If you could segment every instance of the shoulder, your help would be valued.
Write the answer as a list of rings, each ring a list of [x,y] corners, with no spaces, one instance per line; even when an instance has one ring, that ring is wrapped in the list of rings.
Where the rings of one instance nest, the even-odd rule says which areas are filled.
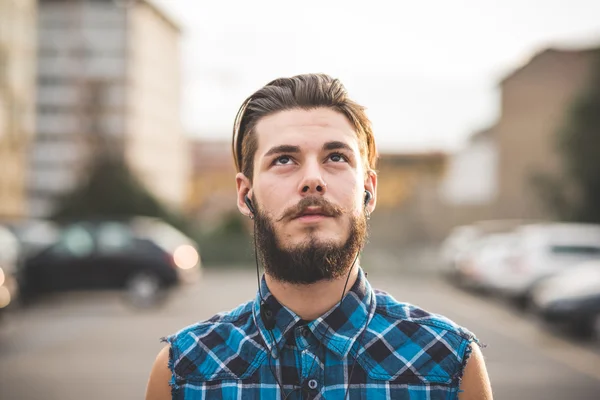
[[[165,346],[159,353],[152,367],[146,390],[146,400],[167,400],[172,398],[171,394],[171,379],[172,375],[168,365],[169,361],[169,353],[170,349],[169,346]]]
[[[460,390],[458,398],[461,400],[491,400],[493,397],[490,381],[483,356],[479,347],[471,343],[471,354],[465,367],[462,375],[462,379],[460,383]]]
[[[222,378],[244,378],[249,372],[249,367],[255,363],[256,359],[264,354],[262,339],[254,321],[252,309],[253,301],[243,304],[228,312],[220,313],[207,320],[190,325],[174,334],[161,339],[169,344],[171,350],[169,364],[175,381],[203,381]]]
[[[400,302],[386,292],[379,290],[375,290],[376,298],[376,315],[380,315],[391,323],[403,321],[410,324],[422,326],[437,332],[442,332],[453,335],[466,340],[471,340],[475,339],[474,334],[464,327],[459,325],[450,319],[440,314],[433,313],[410,303]]]
[[[444,316],[429,312],[412,304],[399,302],[390,295],[382,291],[376,290],[376,305],[375,312],[365,332],[363,356],[361,358],[373,378],[396,381],[400,383],[419,382],[450,384],[458,384],[473,342],[478,341],[472,333]]]

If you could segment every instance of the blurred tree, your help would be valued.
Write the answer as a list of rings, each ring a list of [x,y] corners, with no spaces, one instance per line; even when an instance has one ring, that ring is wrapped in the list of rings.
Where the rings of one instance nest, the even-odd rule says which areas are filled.
[[[582,94],[575,102],[567,117],[566,123],[559,133],[557,142],[558,148],[563,160],[564,170],[564,176],[560,178],[539,175],[535,177],[534,182],[541,193],[546,203],[558,217],[564,220],[581,222],[600,223],[600,51],[596,56],[593,74],[588,85]]]
[[[186,233],[193,236],[193,228],[182,216],[168,209],[149,192],[120,157],[113,156],[108,152],[102,152],[92,161],[87,178],[82,180],[80,184],[71,191],[64,194],[59,200],[52,216],[54,220],[61,222],[69,220],[105,218],[126,219],[133,216],[147,216],[160,218]]]
[[[199,243],[202,250],[202,258],[206,265],[220,268],[227,267],[244,267],[250,264],[254,263],[254,254],[253,241],[251,233],[251,229],[252,224],[236,210],[225,215],[218,227],[199,238]]]
[[[226,236],[229,235],[243,235],[248,234],[248,226],[244,223],[246,223],[246,219],[236,210],[228,213],[224,216],[221,223],[215,230],[214,234]]]

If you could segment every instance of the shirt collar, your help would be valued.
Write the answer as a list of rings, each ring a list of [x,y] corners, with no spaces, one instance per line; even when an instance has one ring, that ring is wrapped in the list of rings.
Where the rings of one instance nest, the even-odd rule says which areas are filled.
[[[346,357],[356,340],[368,324],[375,311],[375,298],[372,289],[365,276],[363,270],[359,267],[356,282],[343,298],[342,302],[337,304],[322,316],[306,325],[322,343],[326,347],[341,358]],[[253,308],[254,319],[263,339],[271,350],[277,343],[277,351],[281,350],[284,344],[287,333],[296,326],[303,323],[300,317],[277,301],[270,291],[263,276],[261,286],[264,301],[272,312],[275,319],[275,326],[271,333],[267,330],[260,316],[261,297],[259,292],[256,297]]]

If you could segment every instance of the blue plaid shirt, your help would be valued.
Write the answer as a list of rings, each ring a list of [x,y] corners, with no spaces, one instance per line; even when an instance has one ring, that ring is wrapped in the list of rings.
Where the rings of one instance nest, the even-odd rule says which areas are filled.
[[[456,399],[463,370],[470,352],[470,343],[477,340],[470,332],[441,316],[429,313],[412,305],[398,302],[387,293],[373,290],[360,269],[358,279],[341,303],[314,321],[304,321],[290,310],[280,304],[269,291],[263,278],[262,285],[263,296],[274,314],[276,323],[272,332],[266,329],[260,316],[260,297],[227,313],[218,314],[209,320],[192,325],[164,339],[170,346],[171,387],[174,399],[362,399]]]

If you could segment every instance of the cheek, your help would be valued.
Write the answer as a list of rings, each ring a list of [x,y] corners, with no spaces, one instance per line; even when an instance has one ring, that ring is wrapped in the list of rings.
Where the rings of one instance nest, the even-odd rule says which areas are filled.
[[[352,180],[351,182],[346,182],[346,186],[343,186],[344,189],[339,192],[339,200],[344,209],[354,214],[358,213],[362,210],[364,203],[364,186],[356,186],[356,181]]]
[[[268,181],[259,182],[255,182],[254,189],[255,187],[255,195],[262,212],[272,218],[276,217],[281,214],[285,207],[286,201],[290,196],[286,194],[285,183],[272,183]]]

